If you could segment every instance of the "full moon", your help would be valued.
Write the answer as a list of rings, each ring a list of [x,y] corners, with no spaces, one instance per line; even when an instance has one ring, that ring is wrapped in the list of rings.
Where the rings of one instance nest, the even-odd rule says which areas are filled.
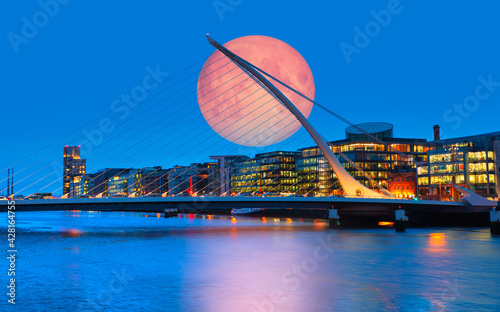
[[[247,146],[268,146],[282,141],[288,138],[301,128],[301,124],[283,105],[240,68],[221,52],[217,50],[206,61],[200,73],[197,86],[197,94],[199,107],[207,123],[221,136],[234,143]],[[315,95],[315,86],[311,71],[306,61],[294,48],[284,42],[274,38],[265,36],[245,36],[230,41],[224,45],[227,49],[312,99]],[[304,116],[308,117],[314,104],[270,78],[265,77],[272,83],[300,110]]]

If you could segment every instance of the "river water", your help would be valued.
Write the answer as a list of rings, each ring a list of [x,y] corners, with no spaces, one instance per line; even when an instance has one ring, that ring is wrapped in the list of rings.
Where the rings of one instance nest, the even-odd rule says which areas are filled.
[[[322,220],[227,217],[188,215],[165,219],[162,215],[125,212],[18,212],[17,219],[16,306],[9,305],[5,294],[0,311],[218,311],[445,311],[500,311],[500,237],[491,237],[488,228],[453,229],[449,228],[408,229],[406,233],[397,233],[392,229],[332,229]],[[4,260],[2,282],[7,285],[8,262]],[[6,222],[2,222],[1,231],[5,241],[3,252],[7,249]]]

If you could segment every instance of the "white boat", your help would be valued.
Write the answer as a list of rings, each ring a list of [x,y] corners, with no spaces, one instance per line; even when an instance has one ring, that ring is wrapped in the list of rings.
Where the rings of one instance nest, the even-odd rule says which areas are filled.
[[[264,209],[260,208],[234,208],[236,209],[232,209],[231,214],[234,215],[257,215],[262,213]]]

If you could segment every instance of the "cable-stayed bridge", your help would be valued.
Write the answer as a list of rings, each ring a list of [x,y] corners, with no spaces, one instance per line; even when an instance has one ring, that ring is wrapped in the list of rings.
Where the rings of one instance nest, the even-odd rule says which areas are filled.
[[[209,73],[217,73],[216,78],[211,83],[223,76],[235,74],[224,83],[218,86],[219,90],[211,95],[211,100],[218,98],[245,82],[254,81],[249,85],[257,89],[239,101],[247,100],[248,114],[256,114],[254,119],[233,131],[240,138],[245,137],[275,116],[267,116],[276,108],[291,112],[317,144],[336,176],[346,197],[341,198],[307,198],[293,197],[274,198],[258,197],[196,197],[182,198],[172,197],[150,198],[126,198],[64,199],[21,201],[17,204],[26,210],[133,210],[154,211],[181,206],[187,209],[225,209],[251,206],[256,208],[279,209],[329,209],[342,210],[342,214],[388,216],[396,210],[405,210],[415,213],[487,213],[496,203],[485,200],[466,190],[458,190],[468,196],[461,202],[448,202],[414,201],[397,199],[378,184],[374,183],[379,191],[368,188],[357,181],[344,169],[324,139],[299,110],[268,78],[276,81],[291,90],[306,98],[303,94],[268,74],[224,47],[207,35],[208,41],[224,55],[213,63],[223,60],[224,64]],[[275,106],[263,112],[258,110],[271,101],[275,102]],[[163,159],[176,150],[172,150],[165,154],[160,155],[155,161]],[[231,69],[219,74],[218,71],[227,66]],[[181,103],[187,96],[181,97],[174,104]],[[151,143],[148,147],[152,147],[164,137]],[[285,130],[291,124],[285,124],[280,131]],[[241,81],[238,83],[224,85],[232,81]],[[94,189],[106,182],[102,181],[99,185],[93,185]],[[215,116],[227,113],[218,111]],[[223,124],[223,130],[231,126]],[[235,94],[244,94],[242,89]],[[170,129],[175,121],[167,125]],[[229,101],[234,95],[222,101]],[[283,135],[277,132],[272,135]],[[233,116],[226,116],[226,120]],[[188,154],[186,157],[195,157]],[[43,188],[54,183],[53,181]],[[120,161],[127,160],[130,156]],[[341,152],[340,156],[345,157]]]

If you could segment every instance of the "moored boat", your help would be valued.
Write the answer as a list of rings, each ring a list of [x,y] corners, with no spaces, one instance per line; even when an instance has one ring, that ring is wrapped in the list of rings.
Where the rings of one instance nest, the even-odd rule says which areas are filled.
[[[261,208],[234,208],[236,209],[232,209],[231,214],[234,215],[243,215],[248,216],[257,215],[261,215],[263,211],[263,209]]]

